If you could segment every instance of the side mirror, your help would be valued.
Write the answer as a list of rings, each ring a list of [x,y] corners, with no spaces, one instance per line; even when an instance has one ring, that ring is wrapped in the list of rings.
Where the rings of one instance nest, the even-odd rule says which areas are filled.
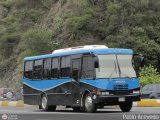
[[[144,56],[141,54],[134,54],[133,56],[134,64],[135,66],[140,67],[144,67]]]
[[[133,65],[135,70],[138,76],[138,73],[140,69],[140,67],[144,67],[144,56],[141,54],[134,54],[133,57]]]

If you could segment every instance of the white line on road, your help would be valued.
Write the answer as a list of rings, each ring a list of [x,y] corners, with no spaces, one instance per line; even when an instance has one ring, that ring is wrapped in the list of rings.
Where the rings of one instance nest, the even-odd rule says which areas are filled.
[[[37,120],[54,120],[52,119],[34,119]]]

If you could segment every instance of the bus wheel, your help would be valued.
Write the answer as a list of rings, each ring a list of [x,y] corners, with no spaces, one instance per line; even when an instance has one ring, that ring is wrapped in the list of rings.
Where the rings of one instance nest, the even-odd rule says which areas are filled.
[[[124,112],[129,112],[130,111],[132,107],[132,103],[134,102],[131,101],[127,101],[129,102],[123,102],[119,104],[119,106],[123,113]]]
[[[87,112],[92,113],[96,111],[97,109],[97,105],[94,103],[93,102],[92,96],[89,94],[88,93],[85,97],[84,102],[84,107]]]
[[[49,106],[48,105],[48,99],[46,95],[47,94],[43,94],[41,100],[41,106],[42,110],[47,111],[55,111],[56,107],[55,105]]]
[[[81,107],[72,107],[73,111],[77,112],[81,111]]]
[[[44,94],[43,93],[41,100],[41,106],[42,110],[47,111],[49,110],[48,104],[48,100],[46,95]]]

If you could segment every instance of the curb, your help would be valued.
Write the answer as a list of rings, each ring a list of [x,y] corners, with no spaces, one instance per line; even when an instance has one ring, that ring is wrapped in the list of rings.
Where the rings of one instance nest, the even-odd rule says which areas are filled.
[[[21,107],[37,107],[37,105],[28,105],[23,103],[25,102],[21,101],[0,101],[0,106],[8,106]]]
[[[134,102],[133,105],[133,106],[140,107],[160,107],[160,99],[140,99],[142,100],[138,102]]]
[[[141,99],[141,101],[137,102],[133,102],[133,106],[136,107],[160,107],[160,99]],[[21,101],[0,101],[0,106],[8,106],[23,107],[37,107],[37,105],[28,105],[23,103],[25,102]]]

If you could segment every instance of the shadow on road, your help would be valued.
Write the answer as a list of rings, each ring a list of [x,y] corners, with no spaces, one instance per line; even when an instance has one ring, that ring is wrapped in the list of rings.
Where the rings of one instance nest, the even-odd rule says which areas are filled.
[[[42,111],[42,110],[35,110],[35,112],[46,112],[46,113],[49,113],[50,112],[50,113],[59,113],[59,112],[62,112],[62,113],[85,113],[88,114],[87,112],[83,111],[76,112],[72,110],[56,110],[56,111],[48,111],[48,112],[45,111]],[[106,109],[105,110],[103,109],[103,111],[102,110],[98,110],[95,113],[93,113],[94,115],[95,113],[122,113],[121,110],[118,111],[118,110],[107,110]],[[91,114],[92,114],[92,113]]]

